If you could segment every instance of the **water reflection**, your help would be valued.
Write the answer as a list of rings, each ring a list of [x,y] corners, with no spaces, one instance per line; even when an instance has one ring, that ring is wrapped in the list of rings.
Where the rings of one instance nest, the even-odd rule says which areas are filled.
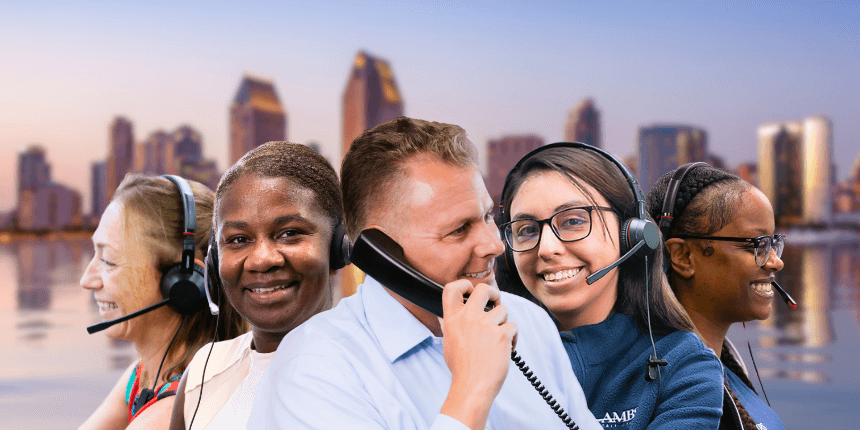
[[[761,322],[761,326],[778,329],[770,334],[761,336],[759,340],[762,346],[772,346],[776,344],[815,347],[826,345],[833,341],[833,331],[830,319],[831,300],[830,295],[833,284],[833,249],[826,247],[786,247],[782,257],[785,266],[776,276],[779,283],[798,303],[798,308],[793,310],[777,301],[774,302],[774,312],[768,320]]]
[[[842,369],[843,356],[834,356],[834,351],[841,351],[848,345],[860,346],[856,328],[860,325],[860,252],[855,244],[836,246],[786,247],[782,257],[785,264],[784,269],[776,275],[779,283],[798,303],[798,308],[793,310],[779,300],[775,300],[772,316],[767,320],[745,324],[747,329],[733,327],[729,337],[750,341],[761,378],[787,379],[815,384],[827,384],[850,369]],[[855,327],[840,326],[834,322],[834,317],[842,310],[853,311]],[[853,335],[839,340],[837,332],[847,333]],[[745,361],[752,372],[749,355],[744,351]],[[834,348],[841,343],[843,348]]]
[[[753,369],[746,343],[750,342],[758,369],[771,402],[781,417],[789,417],[797,407],[791,402],[798,393],[816,393],[806,400],[803,413],[822,423],[833,422],[826,412],[839,408],[849,411],[860,394],[860,372],[856,371],[856,351],[860,349],[860,249],[855,244],[846,246],[788,247],[784,253],[785,269],[777,275],[779,283],[798,301],[798,309],[792,310],[781,302],[775,302],[773,315],[768,320],[733,326],[728,335],[741,350],[743,359],[752,373]],[[50,385],[70,375],[80,376],[88,385],[101,378],[105,380],[103,389],[107,394],[122,369],[127,368],[136,358],[136,352],[130,343],[108,338],[102,334],[88,335],[84,327],[101,320],[92,292],[81,289],[77,283],[93,252],[89,237],[72,240],[49,240],[0,244],[0,331],[11,335],[0,336],[0,350],[13,352],[0,355],[0,391],[6,381],[21,381],[20,386]],[[41,408],[55,407],[56,401],[47,398]],[[70,384],[69,396],[73,397],[79,388]],[[103,378],[112,372],[117,376]]]
[[[0,329],[12,335],[0,339],[0,349],[14,353],[1,355],[0,362],[4,378],[58,375],[73,375],[82,373],[126,368],[134,359],[136,355],[129,342],[109,339],[102,334],[90,336],[85,331],[85,326],[101,320],[92,292],[81,289],[78,285],[78,280],[93,254],[92,243],[88,237],[70,239],[19,240],[0,245],[0,312]]]

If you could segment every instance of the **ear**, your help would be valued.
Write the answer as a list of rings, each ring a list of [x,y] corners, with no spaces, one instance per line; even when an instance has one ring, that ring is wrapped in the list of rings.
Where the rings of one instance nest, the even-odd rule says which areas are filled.
[[[199,266],[205,268],[205,264],[203,260],[196,258],[195,257],[194,263]]]
[[[669,263],[672,269],[680,276],[688,279],[694,275],[695,271],[691,257],[691,248],[689,243],[682,239],[675,238],[671,238],[666,241],[665,247],[669,257]]]

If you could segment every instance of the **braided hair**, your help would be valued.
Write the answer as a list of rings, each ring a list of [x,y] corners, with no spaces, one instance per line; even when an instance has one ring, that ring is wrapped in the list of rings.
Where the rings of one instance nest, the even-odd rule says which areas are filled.
[[[740,378],[754,393],[756,391],[748,377],[731,353],[725,341],[724,340],[720,357],[721,363],[730,371]],[[738,410],[744,430],[757,430],[756,424],[736,395],[729,387],[726,381],[725,386]]]
[[[674,207],[674,219],[670,225],[669,234],[664,240],[679,234],[710,235],[724,227],[734,219],[743,193],[753,187],[738,176],[724,170],[707,165],[695,167],[686,174],[679,185]],[[661,177],[647,195],[646,202],[649,213],[653,219],[659,219],[670,180],[675,172],[671,171]]]

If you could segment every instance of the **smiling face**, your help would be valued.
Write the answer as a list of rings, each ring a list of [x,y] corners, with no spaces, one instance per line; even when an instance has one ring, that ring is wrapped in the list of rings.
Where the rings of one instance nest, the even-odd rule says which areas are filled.
[[[330,308],[332,303],[329,267],[329,247],[333,232],[330,218],[321,210],[312,191],[296,185],[287,178],[268,178],[246,173],[237,179],[224,194],[217,207],[217,233],[220,264],[219,270],[226,297],[237,311],[250,322],[254,335],[255,347],[262,352],[278,344],[285,334],[317,313]]]
[[[153,254],[138,241],[129,239],[138,236],[136,227],[128,224],[122,203],[114,201],[106,209],[92,238],[95,250],[94,256],[88,265],[80,281],[82,287],[93,291],[101,315],[104,320],[114,319],[156,303],[162,300],[159,288],[160,273]],[[161,327],[158,321],[164,321],[167,308],[162,308],[110,327],[104,333],[109,337],[127,340],[137,343],[146,338],[147,329],[154,326]]]
[[[387,211],[380,217],[372,214],[368,222],[373,225],[375,217],[384,230],[402,246],[407,260],[421,272],[443,285],[458,279],[468,279],[475,285],[482,283],[494,283],[493,259],[503,251],[503,246],[492,216],[493,202],[486,189],[478,169],[473,165],[461,167],[443,162],[432,156],[419,155],[404,163],[405,178],[398,182],[399,196],[392,196],[389,200],[402,200],[397,210]]]
[[[586,283],[587,276],[615,261],[620,255],[618,236],[619,228],[617,217],[608,212],[603,212],[604,224],[596,210],[592,215],[591,233],[585,238],[574,242],[560,242],[548,224],[544,224],[540,241],[535,248],[524,252],[513,252],[514,261],[524,285],[554,316],[563,330],[584,325],[600,323],[608,316],[616,301],[618,280],[618,268],[614,269],[591,286]],[[591,206],[588,198],[566,177],[555,171],[537,171],[527,178],[513,196],[510,207],[511,219],[545,219],[565,208]],[[582,184],[598,206],[609,207],[607,201],[592,186]]]
[[[693,313],[701,313],[711,321],[727,324],[737,322],[766,319],[771,315],[774,295],[770,283],[774,278],[776,272],[782,269],[783,263],[772,250],[765,266],[759,267],[755,261],[755,253],[751,244],[738,242],[712,241],[693,240],[687,239],[691,244],[690,260],[694,271],[691,280],[692,286],[681,299],[685,306]],[[733,220],[710,236],[739,237],[751,238],[774,234],[774,215],[770,202],[759,189],[751,188],[741,195],[740,205]]]

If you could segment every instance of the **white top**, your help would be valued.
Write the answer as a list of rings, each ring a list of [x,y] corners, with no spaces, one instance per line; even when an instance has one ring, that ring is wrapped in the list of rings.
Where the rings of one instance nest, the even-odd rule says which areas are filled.
[[[252,429],[394,429],[413,430],[466,428],[461,422],[439,413],[451,384],[451,374],[443,358],[443,338],[435,336],[376,281],[368,276],[355,295],[342,299],[335,309],[320,313],[289,333],[282,341],[269,368],[263,376],[248,424]],[[576,379],[557,330],[547,313],[527,300],[503,292],[501,302],[508,308],[508,320],[517,323],[519,330],[517,351],[554,397],[582,429],[602,429],[588,409],[580,384]],[[486,428],[491,429],[562,429],[567,428],[512,362],[503,385],[491,408]]]
[[[252,334],[249,332],[234,339],[215,343],[205,374],[205,382],[202,387],[203,395],[194,423],[194,429],[245,429],[246,425],[261,376],[269,365],[275,353],[260,353],[251,349]],[[205,362],[210,349],[209,343],[197,352],[189,365],[185,391],[184,413],[186,429],[190,426],[192,417],[197,406],[201,388],[201,379]]]

